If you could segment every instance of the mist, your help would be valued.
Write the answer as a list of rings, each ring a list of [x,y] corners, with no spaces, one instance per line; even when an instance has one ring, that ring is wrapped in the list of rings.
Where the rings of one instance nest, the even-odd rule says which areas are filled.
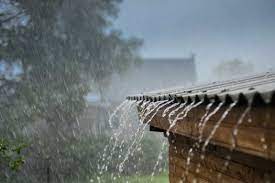
[[[230,1],[224,0],[209,0],[211,1],[197,0],[192,1],[184,0],[173,0],[169,1],[155,0],[150,1],[142,0],[135,0],[131,1],[125,1],[120,5],[121,11],[115,25],[123,30],[127,36],[136,35],[144,40],[144,46],[142,47],[141,54],[144,58],[180,58],[189,56],[191,52],[196,54],[196,62],[199,81],[207,81],[218,80],[213,74],[213,68],[222,61],[231,60],[236,58],[253,64],[255,73],[268,71],[274,69],[275,65],[274,59],[275,55],[275,38],[274,34],[275,30],[275,24],[274,20],[275,14],[275,1],[271,0],[262,1],[258,0],[246,0],[242,1],[234,0]]]
[[[269,182],[275,180],[274,172],[275,168],[274,128],[275,80],[275,35],[275,0],[269,0],[168,0],[0,0],[0,182],[17,183],[149,183],[185,182],[189,175],[190,182],[201,180],[187,173],[190,168],[197,177],[205,171],[210,182],[223,182],[220,175],[224,174],[227,182],[254,182],[258,180]],[[200,162],[215,159],[215,153],[222,153],[217,157],[219,164]],[[203,164],[214,164],[211,170]],[[176,173],[180,181],[174,179]],[[224,82],[213,81],[230,80]],[[199,85],[206,82],[210,84]]]

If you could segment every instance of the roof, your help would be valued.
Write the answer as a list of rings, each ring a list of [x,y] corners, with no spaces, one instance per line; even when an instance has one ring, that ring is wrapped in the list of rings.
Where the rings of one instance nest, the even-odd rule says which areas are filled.
[[[203,100],[206,101],[210,101],[214,100],[216,101],[248,103],[264,103],[268,104],[273,103],[274,99],[275,91],[275,72],[268,72],[266,73],[234,79],[226,81],[218,82],[214,82],[207,84],[200,85],[188,88],[178,88],[149,92],[144,94],[140,94],[126,97],[129,100],[147,100],[154,101],[165,100],[188,101],[199,101]]]
[[[143,61],[146,62],[168,62],[166,61],[171,62],[193,62],[195,60],[195,56],[190,56],[192,57],[188,57],[184,58],[185,57],[179,58],[181,57],[177,58],[173,57],[169,58],[170,57],[162,58],[163,57],[158,58],[154,57],[150,58],[144,58]]]

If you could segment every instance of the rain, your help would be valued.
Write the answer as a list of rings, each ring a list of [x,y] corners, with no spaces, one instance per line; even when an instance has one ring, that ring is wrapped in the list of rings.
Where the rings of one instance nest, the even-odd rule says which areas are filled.
[[[17,183],[124,183],[244,182],[275,182],[274,118],[275,88],[274,36],[275,28],[275,4],[273,0],[257,1],[197,0],[193,1],[181,0],[164,1],[126,0],[0,0],[0,182]]]

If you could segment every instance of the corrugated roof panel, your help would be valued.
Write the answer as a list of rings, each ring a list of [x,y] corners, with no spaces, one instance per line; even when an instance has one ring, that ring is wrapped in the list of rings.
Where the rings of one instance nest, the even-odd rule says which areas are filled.
[[[268,73],[261,74],[220,82],[215,82],[207,84],[200,85],[188,88],[176,88],[150,92],[143,94],[128,96],[127,99],[134,100],[161,100],[168,99],[172,100],[177,98],[181,98],[184,100],[194,100],[198,99],[203,100],[203,99],[224,101],[229,98],[233,101],[237,101],[243,97],[249,102],[254,100],[256,96],[260,97],[266,104],[271,103],[272,98],[275,92],[275,73],[268,72]]]

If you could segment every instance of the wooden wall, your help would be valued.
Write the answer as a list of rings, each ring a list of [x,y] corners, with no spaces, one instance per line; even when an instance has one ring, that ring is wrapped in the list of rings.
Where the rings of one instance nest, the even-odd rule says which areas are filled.
[[[169,151],[169,173],[170,183],[193,183],[197,182],[208,183],[212,182],[215,183],[262,183],[275,182],[275,163],[259,157],[253,156],[238,152],[231,152],[224,148],[217,146],[209,145],[205,153],[203,153],[198,149],[193,149],[192,153],[189,152],[195,142],[185,137],[178,135],[172,135],[169,139],[170,144]],[[190,163],[188,166],[187,159],[190,158]]]
[[[251,110],[246,116],[243,120],[242,124],[238,128],[238,133],[236,137],[236,150],[275,161],[275,108],[272,106],[263,106],[251,109]],[[234,107],[231,111],[221,123],[211,139],[211,143],[216,144],[223,147],[229,148],[232,146],[233,132],[234,128],[243,112],[246,110],[246,107]],[[192,109],[188,114],[186,118],[177,121],[175,126],[171,130],[171,132],[195,139],[199,137],[200,126],[199,125],[202,117],[205,113],[205,106],[199,106],[199,107]],[[224,112],[228,107],[226,106],[219,110],[216,114],[212,116],[206,124],[202,134],[203,140],[207,139],[218,120],[220,119]],[[170,125],[168,119],[168,114],[166,117],[162,117],[163,110],[160,110],[155,116],[150,123],[150,125],[160,129],[167,130]],[[211,108],[214,110],[216,106]],[[177,115],[176,113],[174,117]]]
[[[212,182],[216,183],[225,182],[231,183],[231,182],[260,183],[265,182],[270,183],[275,182],[275,110],[274,106],[263,105],[261,106],[254,106],[244,118],[242,122],[238,127],[238,132],[235,137],[236,147],[232,150],[232,146],[233,132],[241,116],[248,108],[244,106],[238,106],[234,107],[218,127],[210,141],[205,153],[202,153],[202,145],[209,136],[217,123],[224,113],[229,108],[226,106],[222,107],[216,114],[212,116],[206,124],[202,134],[202,143],[198,146],[194,146],[198,141],[200,129],[199,123],[206,112],[206,105],[201,105],[191,110],[185,118],[177,121],[175,125],[171,130],[172,135],[169,136],[170,147],[169,150],[169,164],[170,182],[174,183],[183,182]],[[157,112],[150,123],[151,129],[165,132],[170,126],[168,115],[164,117],[162,115],[165,107]],[[218,106],[213,106],[209,113],[214,110]],[[188,153],[191,147],[193,147],[194,152]],[[190,165],[186,162],[190,158]],[[173,119],[177,113],[170,117]],[[200,158],[202,154],[204,158]],[[151,119],[151,116],[146,117]],[[190,154],[193,155],[191,159]]]

